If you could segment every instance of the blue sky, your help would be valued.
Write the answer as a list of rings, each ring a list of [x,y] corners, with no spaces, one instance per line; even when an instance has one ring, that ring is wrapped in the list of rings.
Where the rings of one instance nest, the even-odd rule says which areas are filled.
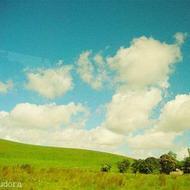
[[[74,121],[70,122],[60,121],[58,129],[46,127],[45,132],[50,130],[54,139],[47,139],[48,143],[41,140],[45,134],[40,128],[38,144],[76,147],[94,149],[131,154],[130,146],[135,148],[134,155],[139,156],[153,154],[151,149],[140,154],[137,147],[131,143],[131,138],[137,138],[136,133],[146,137],[147,127],[151,128],[149,132],[153,137],[166,138],[172,140],[160,148],[157,153],[166,151],[170,149],[180,152],[188,146],[190,126],[182,125],[181,129],[169,130],[172,123],[165,122],[166,112],[167,102],[175,100],[172,105],[176,106],[179,101],[189,106],[190,78],[190,42],[189,38],[190,30],[190,15],[189,11],[190,5],[188,1],[123,1],[18,1],[0,0],[0,81],[3,86],[2,93],[0,88],[0,109],[2,113],[6,113],[6,119],[0,119],[0,128],[2,125],[2,133],[1,138],[7,138],[24,142],[35,143],[37,139],[30,139],[29,132],[39,133],[35,126],[28,129],[22,129],[21,124],[15,133],[15,127],[21,121],[11,112],[20,113],[21,106],[24,110],[24,105],[28,104],[32,107],[25,110],[44,110],[45,106],[54,104],[58,106],[67,105],[74,101],[76,111],[71,112],[71,118],[75,117],[75,112],[85,112],[84,124],[83,128],[76,132],[70,123],[74,126]],[[128,48],[136,46],[132,39],[139,39],[140,46],[144,42],[152,42],[155,48],[164,48],[164,41],[169,49],[161,55],[170,54],[163,62],[167,66],[163,67],[163,75],[159,73],[157,79],[137,89],[132,88],[134,84],[138,86],[136,82],[129,82],[132,71],[126,71],[126,82],[121,76],[123,63],[117,63],[116,58],[120,47]],[[114,97],[121,95],[122,87],[127,91],[122,92],[122,96],[127,97],[133,93],[137,96],[144,96],[155,93],[158,101],[151,104],[152,106],[147,114],[151,115],[153,111],[157,121],[149,123],[144,127],[138,127],[134,124],[135,131],[126,129],[118,130],[117,126],[110,127],[110,117],[120,117],[116,111],[111,112],[115,107]],[[64,141],[72,141],[72,134],[80,138],[79,131],[87,136],[92,135],[92,142],[81,142],[70,144]],[[103,59],[103,69],[98,70],[98,63],[94,60],[97,55]],[[184,108],[180,106],[180,111],[185,112],[182,117],[178,119],[179,124],[183,117],[188,116],[190,107]],[[56,85],[54,80],[58,80],[56,73],[63,72],[60,84]],[[170,85],[166,88],[158,85],[158,80],[162,80]],[[177,33],[185,40],[180,44],[174,36]],[[161,128],[158,135],[151,131],[158,126]],[[99,137],[109,137],[105,142],[99,142]],[[132,120],[129,110],[123,116]],[[186,139],[182,145],[178,143],[177,138]],[[162,98],[157,97],[155,89],[160,91]],[[84,52],[90,52],[85,63]],[[89,63],[95,70],[89,74]],[[64,133],[64,136],[57,137],[55,132]],[[67,125],[69,132],[60,130]],[[55,71],[55,75],[49,78],[51,71]],[[39,122],[35,114],[30,117]],[[34,81],[35,79],[39,85],[42,79],[43,86],[37,85]],[[89,111],[80,110],[79,105],[85,108]],[[119,108],[119,114],[124,108],[128,109],[127,105],[123,108]],[[140,66],[134,71],[141,73]],[[145,63],[144,70],[151,65]],[[129,121],[123,121],[122,125],[128,124]],[[51,96],[46,88],[51,88]],[[140,142],[143,137],[139,137],[136,142]],[[98,77],[100,77],[100,83],[96,84]],[[126,87],[119,84],[127,82]],[[63,64],[58,64],[59,60],[63,60]],[[118,139],[125,138],[121,143]],[[29,78],[34,75],[39,78]],[[166,125],[167,130],[161,130]],[[170,136],[165,137],[160,132]],[[24,121],[26,126],[29,119]],[[61,89],[62,81],[65,85]],[[142,115],[137,113],[136,118]],[[104,71],[106,76],[101,76]],[[140,39],[143,35],[146,39]],[[140,56],[139,60],[145,58]],[[113,58],[112,62],[107,60]],[[81,65],[79,61],[81,55]],[[16,118],[13,122],[11,118]],[[168,95],[163,96],[164,92]],[[42,78],[45,74],[46,78]]]

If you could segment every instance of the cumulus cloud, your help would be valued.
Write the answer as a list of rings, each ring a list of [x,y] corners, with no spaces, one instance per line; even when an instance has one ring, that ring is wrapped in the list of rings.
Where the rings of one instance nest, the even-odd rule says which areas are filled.
[[[127,145],[130,151],[131,156],[135,158],[145,158],[149,156],[154,156],[159,157],[159,156],[172,150],[176,153],[177,153],[178,159],[182,160],[187,153],[187,147],[185,147],[183,143],[179,143],[175,140],[180,137],[180,138],[184,138],[183,137],[181,133],[171,132],[168,133],[151,129],[152,130],[147,130],[137,135],[131,135],[127,137],[126,142]]]
[[[112,147],[112,146],[114,147],[123,143],[125,137],[123,136],[125,135],[117,134],[103,127],[98,127],[96,128],[91,130],[91,131],[93,138],[91,139],[101,145],[108,146]]]
[[[128,137],[127,142],[128,142],[128,146],[133,149],[144,150],[152,150],[167,149],[171,148],[175,146],[174,144],[174,140],[177,134],[178,133],[173,133],[155,132],[146,132],[145,134],[141,134],[134,136],[132,136]]]
[[[0,93],[6,94],[9,90],[13,88],[13,82],[10,80],[6,82],[5,83],[0,81]]]
[[[26,73],[27,77],[27,81],[28,79],[26,86],[27,89],[32,90],[36,92],[42,96],[47,97],[45,98],[52,99],[61,96],[63,96],[65,93],[73,88],[73,83],[71,73],[71,67],[69,66],[59,66],[59,67],[48,69],[38,69],[37,71],[33,71]]]
[[[172,150],[183,156],[185,147],[186,146],[177,144],[176,138],[186,130],[190,129],[189,122],[190,124],[190,95],[179,95],[174,99],[165,104],[161,112],[160,117],[156,119],[152,119],[152,114],[154,110],[164,98],[163,93],[169,86],[168,80],[174,65],[182,59],[180,48],[186,38],[186,34],[176,32],[175,36],[176,42],[172,44],[161,42],[152,38],[145,37],[135,38],[127,48],[121,47],[114,56],[104,57],[100,54],[93,55],[90,51],[83,52],[79,57],[76,64],[77,68],[77,72],[82,80],[96,90],[103,88],[110,78],[116,76],[116,80],[112,79],[112,84],[116,82],[118,85],[112,99],[105,107],[105,120],[98,127],[91,129],[84,128],[89,113],[87,108],[81,104],[70,103],[65,105],[48,104],[40,105],[25,103],[18,104],[10,112],[0,111],[0,138],[4,138],[24,142],[35,144],[82,148],[118,152],[119,147],[124,145],[131,150],[130,155],[136,157],[143,157],[159,155]],[[56,68],[48,69],[41,69],[26,73],[27,77],[27,82],[26,87],[49,99],[61,96],[73,88],[73,83],[71,75],[71,67],[65,66],[61,60]]]
[[[105,122],[103,124],[105,127],[109,129],[118,133],[126,133],[134,131],[140,128],[144,128],[150,125],[151,124],[150,117],[151,112],[156,105],[160,102],[162,98],[160,89],[153,88],[152,89],[146,90],[135,91],[121,92],[116,93],[112,98],[112,100],[107,106],[107,110]]]
[[[187,33],[177,32],[174,36],[175,40],[176,38],[176,43],[180,45],[182,45],[185,41],[185,40],[187,37],[188,36]]]
[[[70,103],[66,105],[46,104],[48,105],[39,105],[27,103],[22,103],[17,105],[9,112],[0,112],[0,125],[9,128],[9,127],[14,128],[23,128],[30,129],[28,128],[41,129],[55,129],[55,130],[62,127],[73,127],[80,128],[84,126],[88,112],[87,108],[80,104]]]
[[[23,106],[29,106],[29,108],[24,109],[27,114],[22,113],[23,108],[16,109],[17,114],[14,113],[0,112],[0,138],[34,144],[46,145],[66,147],[79,148],[91,149],[98,150],[114,152],[117,148],[123,141],[124,136],[116,134],[102,127],[97,127],[93,129],[88,130],[84,128],[71,127],[70,123],[72,123],[71,115],[73,115],[77,112],[84,110],[79,104],[78,108],[77,105],[69,104],[68,107],[53,107],[56,105],[47,105],[42,107],[36,108],[31,108],[32,105],[20,105]],[[32,117],[28,117],[29,112],[31,113]],[[61,125],[66,125],[64,124],[68,125],[65,128]],[[33,113],[33,111],[37,111],[37,114]],[[77,125],[80,125],[80,122],[77,122]],[[21,114],[23,118],[19,118]],[[9,120],[9,122],[6,121]]]
[[[123,142],[124,135],[116,134],[103,127],[98,127],[88,130],[84,128],[89,115],[88,108],[80,104],[70,103],[66,105],[59,105],[53,104],[39,105],[27,103],[23,103],[15,106],[10,112],[0,111],[0,138],[23,142],[27,143],[45,145],[57,146],[81,148],[93,149],[98,150],[111,151],[115,150],[117,146]]]
[[[106,64],[104,58],[99,54],[97,54],[93,57],[91,52],[89,51],[85,51],[80,55],[78,60],[77,61],[77,71],[83,81],[90,85],[93,89],[98,90],[102,88],[105,81],[108,80],[108,77],[106,69]]]
[[[136,136],[131,136],[127,138],[126,142],[131,156],[138,159],[141,158],[146,158],[150,156],[160,157],[160,155],[167,153],[172,150],[173,151],[177,154],[177,159],[182,160],[189,155],[188,154],[187,148],[189,148],[183,144],[177,143],[175,142],[177,137],[181,134],[172,132],[169,133],[152,131],[150,132],[146,131],[144,134],[140,134]]]
[[[132,151],[132,155],[136,157],[147,157],[147,155],[159,155],[167,152],[171,150],[177,153],[178,159],[182,159],[188,155],[187,148],[187,143],[185,147],[185,142],[182,141],[178,142],[179,140],[184,138],[184,132],[190,129],[190,94],[185,94],[183,95],[176,95],[175,99],[171,100],[165,104],[162,110],[159,118],[156,122],[154,128],[147,130],[143,133],[136,135],[137,136],[132,135],[127,137],[127,144]]]
[[[176,152],[177,156],[177,159],[182,160],[187,157],[189,156],[187,147],[182,147]]]
[[[133,39],[129,48],[121,47],[113,57],[108,57],[107,60],[110,68],[116,71],[117,77],[117,81],[121,83],[127,84],[127,87],[132,89],[137,88],[143,88],[149,86],[156,86],[166,88],[169,86],[168,81],[169,75],[172,70],[172,66],[176,63],[181,60],[182,56],[181,57],[180,47],[178,43],[174,44],[166,44],[168,43],[158,41],[151,37],[149,38],[142,36],[143,37]]]
[[[190,129],[190,96],[189,94],[186,94],[182,95],[177,95],[174,100],[172,100],[165,104],[165,105],[161,111],[160,117],[157,126],[157,130],[168,132],[182,132],[188,129]]]

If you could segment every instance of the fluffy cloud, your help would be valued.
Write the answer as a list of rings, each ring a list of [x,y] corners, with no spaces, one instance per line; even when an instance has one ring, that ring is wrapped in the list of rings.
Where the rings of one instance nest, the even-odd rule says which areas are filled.
[[[140,158],[145,158],[149,156],[154,156],[159,157],[159,156],[172,150],[176,153],[177,153],[178,159],[182,160],[186,155],[187,157],[187,147],[185,147],[183,143],[180,143],[175,140],[178,138],[183,138],[182,134],[180,133],[173,132],[167,133],[159,131],[154,130],[150,129],[152,130],[147,130],[143,133],[135,136],[128,136],[126,142],[131,156],[139,159]]]
[[[174,140],[177,134],[176,133],[172,133],[156,132],[146,132],[145,134],[135,135],[137,136],[132,136],[128,137],[127,142],[128,142],[128,146],[133,149],[142,150],[152,150],[167,149],[171,148],[175,146],[174,144]]]
[[[190,129],[190,96],[189,94],[187,95],[177,95],[174,100],[169,101],[164,107],[161,111],[161,113],[157,126],[157,130],[168,132],[172,132],[170,131],[177,132],[182,132],[185,130]]]
[[[17,104],[10,112],[0,111],[0,138],[18,141],[28,143],[45,145],[58,146],[93,149],[98,150],[111,151],[115,150],[116,147],[123,142],[124,135],[116,134],[103,127],[98,127],[88,130],[84,128],[87,119],[89,115],[88,109],[80,104],[70,103],[66,105],[46,104],[48,105],[39,105],[27,103]]]
[[[186,157],[188,156],[187,145],[186,146],[182,143],[177,143],[175,139],[179,137],[183,138],[180,133],[171,132],[169,133],[162,132],[151,130],[153,131],[147,131],[143,134],[141,134],[134,136],[128,136],[126,142],[129,149],[130,155],[135,158],[146,158],[149,156],[154,156],[159,157],[159,156],[172,150],[173,151],[177,154],[177,159],[182,160]]]
[[[93,89],[97,90],[102,88],[103,86],[103,84],[108,78],[106,70],[106,65],[103,57],[99,54],[98,54],[93,57],[92,56],[90,51],[85,51],[80,55],[78,60],[77,61],[77,71],[83,81],[90,85]]]
[[[4,83],[0,81],[0,93],[2,93],[6,94],[9,90],[13,88],[13,82],[10,80]]]
[[[189,130],[190,128],[190,95],[177,95],[174,100],[172,100],[166,103],[161,111],[160,117],[156,122],[154,128],[145,131],[145,132],[135,136],[127,136],[127,143],[128,147],[132,150],[132,156],[137,157],[147,157],[147,155],[159,155],[168,152],[170,149],[177,153],[178,159],[182,159],[188,155],[186,144],[183,140],[184,136],[184,131]],[[182,141],[178,142],[180,138]]]
[[[182,160],[190,155],[188,153],[187,147],[182,147],[176,152],[177,156],[177,159]]]
[[[112,147],[112,146],[114,147],[123,143],[124,139],[124,136],[119,134],[117,134],[103,127],[98,127],[96,128],[91,130],[92,137],[93,137],[92,139],[93,141],[98,143],[100,145],[108,146]]]
[[[116,134],[102,127],[97,127],[93,129],[88,130],[84,128],[76,128],[69,124],[73,122],[72,121],[71,115],[73,115],[77,112],[84,111],[80,104],[79,106],[72,104],[67,105],[69,106],[63,106],[49,105],[43,106],[38,107],[34,105],[24,104],[26,105],[18,105],[22,108],[17,108],[13,111],[9,113],[5,112],[0,112],[0,138],[23,142],[27,143],[44,145],[59,146],[77,148],[82,148],[98,150],[108,151],[112,152],[116,150],[118,146],[123,142],[124,136]],[[80,122],[77,121],[76,124],[80,126]],[[65,128],[61,125],[66,125],[64,124],[68,125]],[[24,111],[28,113],[23,113],[23,108],[25,107]],[[31,113],[31,117],[29,117],[29,113]],[[38,113],[34,113],[35,110]],[[16,112],[18,113],[11,113]],[[29,106],[29,108],[26,107]],[[9,120],[9,122],[6,121]]]
[[[72,77],[70,71],[71,71],[71,67],[67,66],[59,66],[59,67],[51,69],[40,69],[34,72],[31,72],[27,73],[27,77],[28,81],[26,85],[27,89],[32,90],[49,99],[52,99],[57,97],[62,96],[68,91],[72,89],[73,87]]]
[[[30,129],[28,128],[41,129],[53,129],[55,130],[62,127],[69,127],[80,128],[84,126],[88,113],[87,108],[83,106],[80,104],[70,103],[66,105],[46,104],[48,105],[39,105],[27,103],[23,103],[15,106],[15,108],[9,112],[0,112],[0,126],[4,126],[8,128],[23,128]]]
[[[167,88],[169,84],[168,83],[169,74],[171,73],[172,65],[181,60],[181,56],[180,47],[178,43],[174,44],[168,44],[163,42],[163,43],[159,41],[152,38],[148,38],[143,36],[143,37],[132,39],[131,46],[127,48],[121,47],[113,57],[107,58],[108,63],[112,69],[116,71],[117,75],[117,81],[126,84],[128,88],[143,88],[149,86],[156,86],[164,88]]]
[[[106,107],[105,120],[98,127],[91,129],[85,129],[85,124],[89,113],[86,107],[81,104],[70,103],[66,105],[59,105],[53,104],[39,105],[27,103],[19,104],[9,112],[0,111],[0,138],[4,138],[24,142],[35,144],[82,148],[109,151],[113,152],[117,150],[123,145],[132,151],[130,155],[136,157],[143,157],[159,155],[170,150],[177,151],[181,155],[185,153],[184,144],[179,145],[175,140],[184,130],[189,129],[190,117],[190,95],[178,95],[175,99],[168,102],[161,111],[158,121],[152,119],[151,115],[156,107],[161,101],[163,97],[162,93],[169,85],[168,80],[172,71],[173,65],[182,59],[180,48],[186,38],[186,34],[176,33],[175,36],[176,41],[173,45],[161,42],[152,38],[142,37],[134,39],[128,48],[121,47],[113,57],[104,58],[98,53],[94,57],[90,51],[83,52],[77,61],[77,71],[83,81],[96,90],[101,89],[110,76],[116,75],[116,81],[119,85],[114,94],[111,101]],[[52,99],[56,97],[62,96],[68,91],[72,89],[73,85],[71,74],[71,68],[63,65],[61,60],[55,69],[43,69],[28,72],[27,77],[28,81],[26,85],[28,89],[32,90],[47,98]],[[114,84],[115,80],[111,80]]]
[[[175,40],[176,38],[176,43],[180,45],[182,45],[185,41],[185,40],[187,37],[187,33],[185,33],[177,32],[174,36]]]
[[[149,117],[153,108],[160,102],[162,97],[161,95],[161,91],[157,89],[153,88],[149,90],[132,91],[124,92],[119,92],[115,94],[112,98],[112,100],[107,106],[107,110],[105,122],[103,124],[105,127],[109,129],[118,133],[125,133],[133,131],[140,128],[144,128],[150,125],[151,123],[150,119]]]

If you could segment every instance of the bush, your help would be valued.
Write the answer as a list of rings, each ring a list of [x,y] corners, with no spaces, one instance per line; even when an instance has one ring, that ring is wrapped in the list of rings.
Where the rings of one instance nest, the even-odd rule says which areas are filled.
[[[111,169],[111,165],[107,163],[103,164],[102,163],[101,170],[103,172],[109,172]]]
[[[154,157],[149,157],[145,159],[145,161],[149,166],[150,164],[150,168],[154,171],[152,172],[159,173],[160,172],[160,168],[161,168],[160,164],[159,159],[158,159]]]
[[[152,165],[144,160],[138,159],[140,160],[136,160],[132,165],[133,172],[135,173],[139,172],[140,173],[148,174],[153,172],[153,168]]]
[[[184,162],[184,166],[183,167],[184,173],[190,173],[190,157],[187,157]]]
[[[176,168],[181,169],[179,170],[184,170],[184,162],[186,161],[182,160],[184,161],[178,161],[177,159],[176,164]]]
[[[125,173],[129,167],[130,165],[130,164],[129,160],[125,159],[122,161],[117,163],[117,167],[118,167],[120,173]]]
[[[175,159],[173,158],[174,157],[167,154],[165,154],[160,157],[161,173],[164,173],[169,174],[170,172],[175,170],[176,168],[176,164],[177,164]]]

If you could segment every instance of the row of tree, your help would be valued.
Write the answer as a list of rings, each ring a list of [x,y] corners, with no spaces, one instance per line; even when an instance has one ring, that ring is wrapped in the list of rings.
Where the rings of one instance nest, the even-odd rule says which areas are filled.
[[[169,173],[178,169],[182,170],[185,173],[190,173],[190,155],[182,161],[177,160],[177,155],[174,153],[170,151],[169,153],[161,155],[160,158],[150,157],[149,157],[145,159],[140,159],[136,160],[132,163],[130,163],[130,161],[126,159],[125,159],[122,161],[117,163],[117,166],[120,173],[125,173],[129,168],[135,173],[142,173],[146,174],[155,173],[162,173],[169,174]],[[111,165],[109,164],[103,164],[100,171],[107,172],[111,170]]]

